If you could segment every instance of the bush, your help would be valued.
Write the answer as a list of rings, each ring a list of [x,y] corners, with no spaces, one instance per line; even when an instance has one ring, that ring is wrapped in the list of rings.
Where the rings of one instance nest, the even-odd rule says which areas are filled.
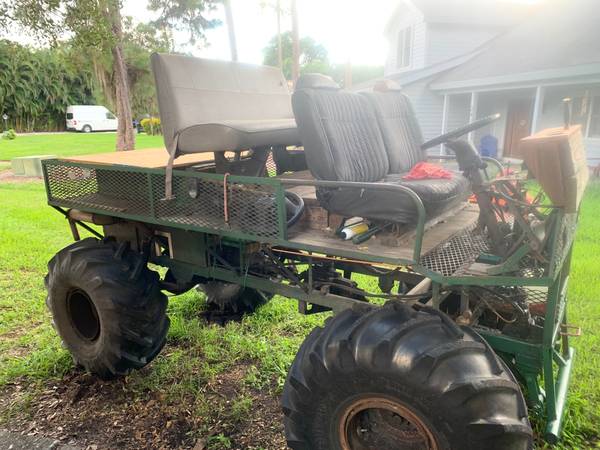
[[[17,136],[15,130],[13,129],[9,129],[2,134],[2,139],[10,140],[14,140]]]
[[[161,122],[159,118],[152,117],[150,118],[146,118],[142,119],[140,123],[143,128],[145,133],[149,135],[158,135],[162,134]]]

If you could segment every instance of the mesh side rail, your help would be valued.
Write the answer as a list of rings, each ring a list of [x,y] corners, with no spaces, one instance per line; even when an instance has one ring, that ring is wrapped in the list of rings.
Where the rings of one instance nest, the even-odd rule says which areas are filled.
[[[472,263],[481,253],[489,251],[489,245],[485,236],[477,227],[476,222],[447,241],[441,244],[420,258],[420,265],[440,274],[444,276],[458,275]]]
[[[160,170],[105,166],[55,161],[48,161],[43,164],[49,202],[58,206],[103,212],[119,217],[177,226],[202,231],[214,230],[220,233],[249,238],[285,238],[285,216],[281,214],[281,187],[276,181],[238,177],[229,177],[227,183],[227,193],[225,197],[223,177],[196,172],[173,171],[173,192],[176,199],[164,201],[165,185],[165,175]],[[224,206],[227,197],[227,214]]]

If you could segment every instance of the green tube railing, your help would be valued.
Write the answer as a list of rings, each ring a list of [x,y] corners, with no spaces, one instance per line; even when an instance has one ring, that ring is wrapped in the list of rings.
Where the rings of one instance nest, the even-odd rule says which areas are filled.
[[[420,198],[414,191],[407,187],[400,185],[383,183],[365,182],[332,181],[322,180],[283,179],[280,179],[281,184],[285,186],[309,186],[329,188],[348,188],[403,193],[408,195],[414,203],[417,209],[417,223],[416,228],[415,243],[413,251],[413,263],[417,263],[420,259],[426,216],[425,208]]]

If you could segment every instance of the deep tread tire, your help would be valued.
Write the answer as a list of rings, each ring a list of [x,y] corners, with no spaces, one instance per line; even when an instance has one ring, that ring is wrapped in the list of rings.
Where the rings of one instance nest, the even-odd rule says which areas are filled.
[[[532,448],[532,430],[528,420],[526,404],[515,378],[482,337],[470,329],[460,328],[444,315],[428,308],[419,311],[390,301],[385,307],[373,309],[368,307],[345,311],[330,319],[324,328],[316,328],[304,341],[289,371],[282,398],[287,444],[294,450],[340,450],[338,427],[344,406],[361,397],[380,396],[390,398],[408,407],[427,423],[440,449],[507,450]]]
[[[160,290],[158,273],[148,269],[141,256],[129,250],[128,246],[111,241],[100,241],[94,238],[87,238],[62,249],[48,262],[48,272],[45,282],[48,294],[46,303],[53,317],[53,324],[76,363],[84,367],[88,371],[104,379],[109,379],[128,374],[131,370],[142,368],[156,357],[165,344],[170,321],[166,314],[167,298]],[[75,289],[84,292],[95,308],[100,331],[94,340],[85,339],[74,324],[74,313],[69,310],[69,296]]]
[[[247,314],[252,313],[260,306],[264,304],[270,299],[270,295],[254,289],[227,282],[213,280],[199,287],[206,295],[206,300],[209,310],[213,310],[222,313]]]

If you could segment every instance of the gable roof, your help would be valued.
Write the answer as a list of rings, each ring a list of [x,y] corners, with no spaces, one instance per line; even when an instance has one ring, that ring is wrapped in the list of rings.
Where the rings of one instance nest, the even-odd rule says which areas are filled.
[[[582,76],[600,72],[600,10],[596,0],[547,0],[544,8],[527,21],[492,40],[477,54],[468,61],[443,74],[432,83],[431,88],[440,90],[464,88],[468,86],[477,86],[515,82],[522,80],[532,81],[551,78]]]
[[[385,80],[392,80],[399,84],[402,88],[418,81],[433,77],[439,74],[457,66],[463,63],[472,57],[474,53],[472,52],[466,54],[457,56],[420,69],[397,73],[392,74],[365,81],[354,85],[349,89],[352,91],[363,91],[371,89],[378,81]]]
[[[398,17],[409,11],[418,11],[423,15],[425,22],[432,23],[459,24],[485,27],[504,28],[512,26],[520,22],[537,9],[538,5],[532,5],[507,1],[489,0],[400,0],[397,6],[386,24],[385,31],[386,33]]]

